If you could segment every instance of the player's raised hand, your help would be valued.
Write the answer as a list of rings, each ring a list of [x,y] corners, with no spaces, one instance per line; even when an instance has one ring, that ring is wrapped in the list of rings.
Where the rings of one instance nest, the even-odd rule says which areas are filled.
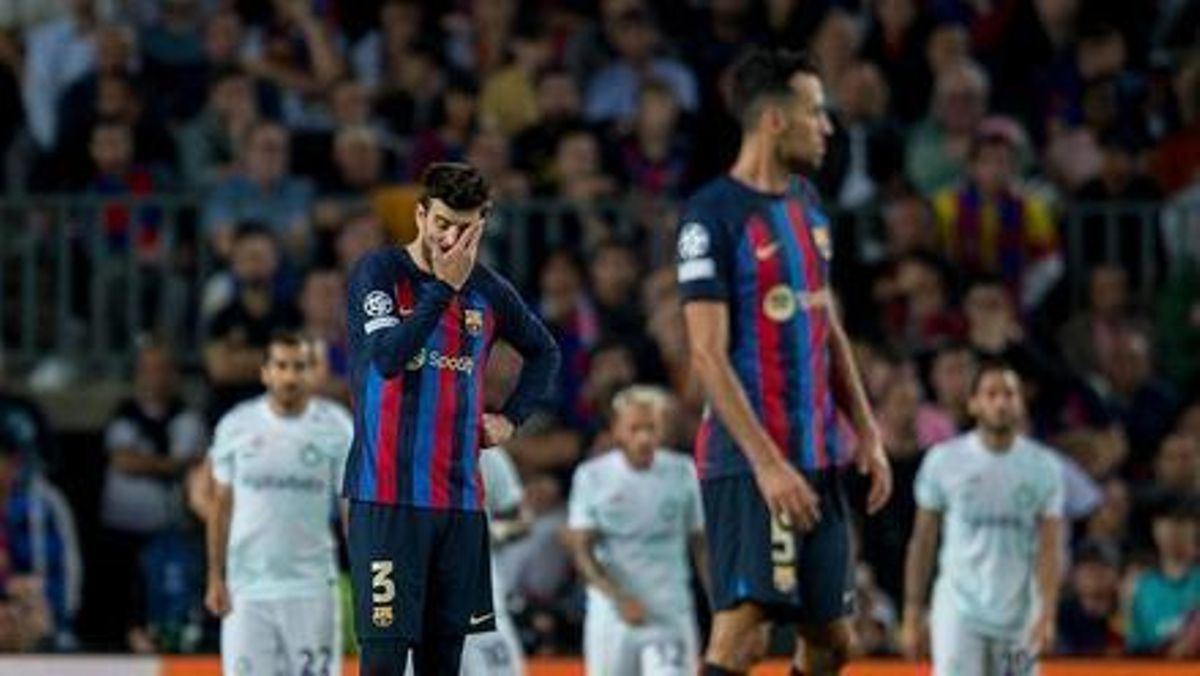
[[[924,612],[915,611],[905,611],[900,634],[901,650],[906,659],[917,660],[929,656],[929,642],[928,629]]]
[[[821,517],[818,497],[798,471],[786,462],[773,455],[775,459],[766,465],[754,467],[754,475],[765,502],[773,517],[780,518],[785,522],[797,525],[803,530],[810,530],[819,522]]]
[[[205,596],[205,607],[214,615],[218,617],[223,617],[230,612],[231,608],[230,598],[227,586],[223,580],[218,578],[209,578]]]
[[[432,265],[435,276],[457,290],[462,289],[470,275],[475,263],[484,226],[484,222],[480,220],[466,228],[452,247],[444,253],[435,248],[432,254]]]
[[[870,478],[870,487],[868,495],[867,508],[868,514],[873,514],[879,511],[889,500],[893,486],[892,471],[878,431],[865,434],[860,438],[859,445],[856,455],[856,462],[859,473]]]
[[[514,425],[506,416],[499,414],[485,413],[482,420],[484,429],[484,441],[486,446],[496,446],[501,445],[508,441],[512,436],[514,432]]]

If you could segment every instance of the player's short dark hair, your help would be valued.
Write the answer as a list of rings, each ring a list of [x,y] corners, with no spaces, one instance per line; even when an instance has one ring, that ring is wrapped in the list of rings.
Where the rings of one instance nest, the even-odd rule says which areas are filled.
[[[992,373],[1011,373],[1020,377],[1020,372],[1012,362],[999,356],[986,355],[977,358],[972,373],[970,391],[972,397],[977,393],[985,376]]]
[[[272,331],[267,344],[266,357],[269,361],[270,350],[272,347],[307,348],[312,349],[312,342],[308,336],[300,331],[288,328],[278,328]]]
[[[763,103],[769,100],[786,98],[793,93],[789,82],[798,72],[818,76],[818,71],[814,61],[807,53],[783,49],[768,49],[753,47],[743,53],[732,67],[731,110],[744,128],[753,127]]]
[[[490,187],[481,172],[470,164],[454,162],[439,162],[431,165],[426,169],[422,177],[423,192],[420,199],[421,204],[427,206],[433,200],[440,200],[453,210],[460,211],[473,210],[485,206],[490,198]]]

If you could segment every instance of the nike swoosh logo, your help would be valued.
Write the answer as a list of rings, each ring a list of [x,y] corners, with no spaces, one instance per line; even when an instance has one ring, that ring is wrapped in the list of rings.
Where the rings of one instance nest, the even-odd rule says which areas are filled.
[[[398,310],[399,315],[403,317],[411,315],[415,310],[412,308],[399,307]]]
[[[754,252],[756,259],[760,261],[765,261],[775,254],[779,247],[779,242],[773,242],[756,248]]]
[[[470,616],[469,621],[470,626],[476,626],[482,624],[490,619],[494,616],[494,613],[488,613],[480,616],[472,615]]]

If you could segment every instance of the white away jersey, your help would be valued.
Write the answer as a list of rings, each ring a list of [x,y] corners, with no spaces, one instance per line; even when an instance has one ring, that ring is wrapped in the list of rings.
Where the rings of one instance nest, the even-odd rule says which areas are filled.
[[[915,482],[915,498],[920,507],[942,514],[942,536],[934,604],[950,602],[972,629],[989,636],[1007,639],[1019,636],[1029,622],[1034,611],[1036,556],[1040,518],[1063,516],[1064,484],[1061,465],[1053,451],[1027,438],[1018,436],[1009,450],[1001,453],[988,450],[974,431],[935,446],[924,459]]]
[[[272,411],[265,395],[240,404],[219,421],[210,453],[216,481],[233,486],[233,506],[227,560],[227,580],[231,595],[244,598],[273,599],[302,597],[328,592],[336,577],[335,547],[330,525],[353,433],[353,421],[340,404],[313,397],[302,414],[284,418]]]
[[[596,557],[617,584],[641,600],[656,621],[669,621],[684,613],[692,613],[688,537],[703,530],[703,513],[697,476],[692,458],[670,451],[658,450],[650,467],[642,472],[633,468],[620,450],[613,450],[580,465],[575,474],[569,502],[569,525],[572,529],[596,531]],[[612,605],[607,597],[589,587],[589,604]]]

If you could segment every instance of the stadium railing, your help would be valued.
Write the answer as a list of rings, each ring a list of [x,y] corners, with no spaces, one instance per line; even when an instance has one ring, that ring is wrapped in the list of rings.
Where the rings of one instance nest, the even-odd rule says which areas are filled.
[[[62,357],[84,373],[121,374],[128,365],[137,335],[150,329],[172,341],[186,364],[197,365],[204,330],[202,311],[208,282],[219,265],[199,233],[199,200],[192,197],[161,195],[131,198],[44,195],[0,198],[0,340],[8,366],[18,368],[29,367],[48,356]],[[488,237],[488,258],[528,291],[536,284],[536,261],[545,253],[561,245],[587,245],[614,233],[637,241],[652,264],[670,263],[673,255],[673,226],[678,214],[676,203],[632,197],[616,201],[588,203],[548,200],[507,202],[497,205]],[[1174,203],[1070,204],[1059,212],[1068,281],[1075,304],[1083,302],[1089,251],[1099,251],[1104,260],[1134,262],[1145,271],[1200,261],[1200,197]],[[862,259],[879,250],[881,223],[877,213],[864,211],[832,214],[833,221],[846,231],[836,235],[841,255]],[[1152,298],[1156,275],[1140,275],[1135,282],[1144,301]]]

